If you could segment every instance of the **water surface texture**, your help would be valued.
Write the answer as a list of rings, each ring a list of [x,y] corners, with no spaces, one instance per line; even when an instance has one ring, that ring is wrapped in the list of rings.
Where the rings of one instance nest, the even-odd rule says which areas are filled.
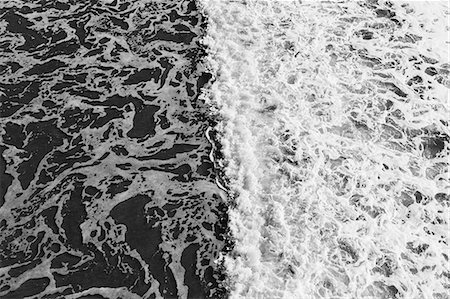
[[[243,298],[294,299],[327,298],[340,299],[361,298],[448,299],[450,282],[449,247],[450,196],[449,4],[442,1],[405,1],[183,0],[33,1],[13,0],[0,3],[0,152],[0,298]]]
[[[210,157],[212,147],[206,135],[210,120],[206,116],[206,106],[198,97],[201,89],[212,79],[202,66],[203,48],[199,42],[204,32],[206,20],[193,1],[44,1],[1,1],[0,6],[0,65],[1,131],[0,274],[0,298],[221,298],[224,294],[218,275],[216,260],[224,245],[223,230],[226,223],[225,207]]]
[[[229,214],[235,245],[233,253],[225,258],[232,285],[231,298],[422,298],[439,299],[448,298],[450,282],[449,251],[449,110],[448,93],[450,86],[448,2],[432,1],[408,2],[390,1],[252,1],[211,0],[201,1],[210,18],[207,37],[210,65],[217,77],[210,91],[210,96],[223,120],[219,127],[224,157],[223,162],[235,203]]]

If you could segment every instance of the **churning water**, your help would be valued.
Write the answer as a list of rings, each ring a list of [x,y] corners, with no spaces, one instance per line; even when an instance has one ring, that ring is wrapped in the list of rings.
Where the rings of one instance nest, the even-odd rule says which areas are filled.
[[[224,157],[222,161],[234,206],[230,212],[230,225],[235,244],[233,252],[225,257],[232,298],[448,298],[450,272],[448,260],[449,177],[448,172],[449,136],[448,91],[450,86],[448,2],[335,1],[331,2],[299,1],[239,1],[211,0],[201,2],[209,20],[208,32],[204,42],[209,48],[209,67],[216,76],[214,84],[206,93],[222,120],[218,127]]]

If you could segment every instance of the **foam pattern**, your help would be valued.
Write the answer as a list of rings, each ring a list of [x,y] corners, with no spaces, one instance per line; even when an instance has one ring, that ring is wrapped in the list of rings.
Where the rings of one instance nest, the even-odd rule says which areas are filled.
[[[141,1],[116,0],[110,1],[89,1],[18,0],[1,2],[0,7],[0,200],[0,298],[21,298],[221,298],[225,295],[216,261],[225,243],[226,209],[223,193],[216,184],[216,171],[209,157],[213,147],[207,135],[211,119],[207,118],[208,108],[199,98],[200,91],[209,84],[210,75],[202,65],[203,47],[199,42],[204,32],[206,21],[193,0]]]

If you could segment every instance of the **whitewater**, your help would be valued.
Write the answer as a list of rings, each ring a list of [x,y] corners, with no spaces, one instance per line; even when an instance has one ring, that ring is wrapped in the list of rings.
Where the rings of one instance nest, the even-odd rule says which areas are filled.
[[[446,1],[344,1],[322,2],[315,1],[206,0],[200,1],[209,23],[203,43],[208,49],[207,67],[214,75],[214,83],[204,91],[203,97],[209,101],[220,121],[216,127],[223,157],[215,162],[223,168],[230,202],[229,223],[234,245],[233,252],[222,257],[232,298],[449,298],[450,279],[449,254],[449,117],[449,7]]]

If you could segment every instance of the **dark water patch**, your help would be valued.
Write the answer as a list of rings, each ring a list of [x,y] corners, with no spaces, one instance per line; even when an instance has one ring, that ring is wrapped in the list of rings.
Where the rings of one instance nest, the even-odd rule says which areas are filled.
[[[158,83],[161,75],[161,71],[160,68],[154,68],[150,69],[146,69],[140,70],[132,74],[124,81],[124,85],[138,84],[139,83],[144,82],[148,82],[152,80],[156,83]]]
[[[133,121],[133,126],[131,130],[127,132],[127,136],[131,138],[140,138],[151,137],[155,135],[156,122],[154,118],[155,113],[161,108],[155,105],[143,105],[137,107]]]
[[[126,239],[131,248],[136,249],[151,268],[153,274],[160,284],[159,288],[162,296],[166,298],[172,298],[177,296],[177,287],[171,270],[166,265],[166,261],[163,256],[165,254],[158,248],[162,242],[161,229],[152,223],[152,219],[145,216],[151,216],[150,210],[146,213],[144,208],[147,203],[151,201],[151,198],[146,196],[137,196],[119,204],[111,211],[111,215],[116,222],[123,224],[127,227]]]
[[[5,127],[5,134],[3,138],[3,142],[9,145],[13,145],[17,148],[22,148],[23,144],[23,140],[24,140],[26,136],[23,129],[24,129],[22,125],[19,125],[14,123],[8,122]]]
[[[6,294],[4,298],[13,299],[18,298],[16,299],[23,298],[33,296],[38,294],[42,292],[46,289],[50,282],[50,279],[46,277],[42,278],[30,279],[21,284],[19,288]]]
[[[42,75],[51,73],[62,67],[66,66],[65,63],[59,60],[55,59],[51,59],[51,60],[44,63],[33,66],[32,68],[25,72],[24,71],[24,75],[38,75],[42,76]]]
[[[154,159],[159,160],[166,160],[170,159],[175,158],[177,154],[183,153],[190,152],[195,149],[198,148],[198,145],[186,144],[176,144],[171,148],[166,150],[162,150],[155,154],[154,155],[137,158],[140,160],[150,160]]]
[[[450,144],[450,140],[449,136],[443,135],[439,136],[432,136],[423,138],[423,142],[422,143],[424,150],[423,155],[427,158],[431,159],[435,158],[445,151],[446,147]]]
[[[0,185],[0,209],[3,204],[4,204],[5,200],[5,196],[8,189],[12,183],[14,178],[8,173],[6,171],[7,162],[3,156],[3,152],[7,148],[3,146],[0,146],[0,178],[1,176]]]
[[[196,274],[197,266],[196,267],[197,261],[197,252],[200,247],[196,244],[191,244],[186,248],[185,248],[183,252],[181,261],[184,268],[186,269],[184,281],[186,285],[187,285],[189,289],[188,298],[205,298],[204,290],[199,279]]]
[[[82,185],[75,185],[75,189],[71,191],[69,200],[64,204],[62,210],[62,214],[63,220],[61,226],[65,233],[65,235],[68,244],[74,248],[79,248],[83,246],[82,236],[82,232],[80,226],[84,221],[87,214],[84,206],[82,202]]]

